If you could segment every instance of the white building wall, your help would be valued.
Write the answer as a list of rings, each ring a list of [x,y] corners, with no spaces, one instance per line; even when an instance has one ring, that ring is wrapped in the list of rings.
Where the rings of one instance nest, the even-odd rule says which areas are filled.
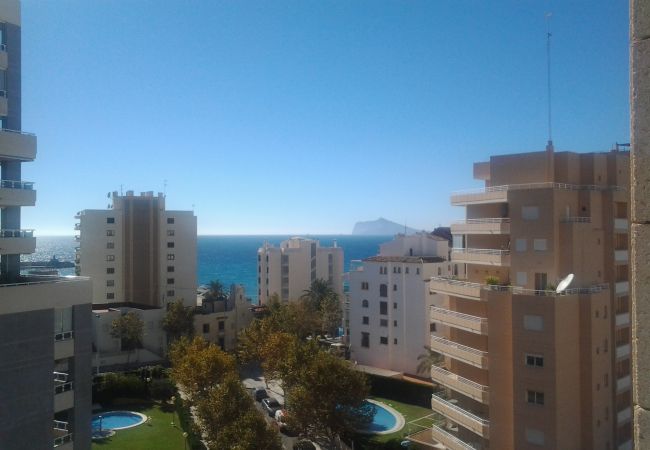
[[[161,292],[166,303],[182,299],[186,306],[194,306],[196,298],[197,274],[197,219],[191,211],[164,211],[160,223],[160,270]],[[170,279],[174,279],[173,285],[166,282]],[[173,260],[168,259],[168,255],[173,255]],[[171,242],[175,246],[172,248],[168,247]],[[169,223],[172,218],[174,223]],[[168,271],[173,267],[173,272]]]

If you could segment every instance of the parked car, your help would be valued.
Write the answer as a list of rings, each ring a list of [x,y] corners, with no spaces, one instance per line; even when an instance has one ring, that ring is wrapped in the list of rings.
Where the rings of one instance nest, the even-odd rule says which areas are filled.
[[[263,388],[256,388],[254,392],[254,396],[256,401],[260,401],[264,399],[269,397],[267,391]]]
[[[280,404],[276,399],[269,397],[268,398],[264,398],[262,401],[262,405],[269,415],[270,417],[274,417],[277,410],[281,409],[281,405]]]

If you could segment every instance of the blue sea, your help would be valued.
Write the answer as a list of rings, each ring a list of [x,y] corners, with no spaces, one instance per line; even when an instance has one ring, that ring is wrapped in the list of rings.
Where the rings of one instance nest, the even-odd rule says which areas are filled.
[[[234,283],[244,285],[248,297],[257,303],[257,249],[266,242],[276,245],[292,236],[275,235],[269,236],[253,235],[255,236],[197,236],[197,279],[199,284],[206,284],[213,280],[218,280],[227,286]],[[345,267],[347,272],[351,260],[361,259],[378,254],[380,244],[391,240],[393,236],[314,235],[302,235],[301,236],[319,240],[322,246],[331,246],[335,243],[344,249]],[[36,253],[29,255],[23,255],[23,261],[45,261],[55,256],[61,261],[74,261],[74,248],[78,245],[72,237],[52,236],[37,237]],[[61,275],[74,275],[74,268],[60,270]]]

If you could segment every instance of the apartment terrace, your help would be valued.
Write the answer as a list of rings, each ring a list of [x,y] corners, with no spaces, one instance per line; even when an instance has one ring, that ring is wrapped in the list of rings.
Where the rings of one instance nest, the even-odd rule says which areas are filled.
[[[33,161],[36,156],[37,137],[34,134],[11,130],[4,129],[0,129],[0,159],[27,161]],[[7,98],[0,96],[0,113],[4,107],[6,111]]]
[[[453,262],[473,264],[490,265],[504,267],[508,267],[510,264],[510,250],[502,249],[503,250],[493,249],[461,248],[452,248],[451,257]]]
[[[460,376],[441,367],[432,366],[431,371],[431,376],[432,380],[444,386],[462,394],[484,404],[489,404],[489,387],[480,384],[466,378]]]
[[[441,323],[448,326],[478,334],[487,335],[488,329],[488,323],[487,318],[480,317],[452,311],[448,309],[432,306],[430,309],[430,315],[431,321]]]
[[[624,190],[624,188],[617,186],[577,185],[563,183],[547,182],[542,182],[538,183],[532,183],[505,185],[466,190],[453,192],[451,196],[451,204],[457,206],[472,204],[499,203],[507,202],[507,195],[508,191],[519,190],[544,189],[556,189],[582,191],[587,190],[601,191],[610,190]]]
[[[482,447],[476,446],[476,447],[459,439],[451,430],[447,430],[434,424],[432,427],[407,436],[407,440],[432,448],[440,448],[439,444],[444,445],[447,449],[454,450],[477,450]]]
[[[72,441],[73,443],[72,434],[68,429],[68,422],[58,421],[54,420],[53,423],[53,448],[57,448],[60,450],[67,450],[73,448]]]
[[[488,369],[488,353],[468,346],[463,345],[447,339],[436,336],[431,336],[431,348],[432,350],[454,359],[458,360],[479,368],[484,369]]]
[[[510,234],[510,218],[476,218],[474,219],[467,219],[453,222],[451,225],[451,234]]]
[[[480,294],[482,285],[479,283],[470,282],[453,278],[443,277],[431,277],[429,286],[432,293],[437,293],[470,299],[473,300],[481,300]]]
[[[432,394],[431,404],[433,410],[464,427],[485,439],[489,439],[489,420],[483,418],[473,413],[458,406],[454,399],[446,399],[437,394]]]
[[[30,254],[35,252],[36,240],[31,229],[0,229],[0,254]]]
[[[34,206],[36,199],[36,192],[33,188],[34,183],[32,182],[8,180],[0,180],[0,204],[3,206]]]

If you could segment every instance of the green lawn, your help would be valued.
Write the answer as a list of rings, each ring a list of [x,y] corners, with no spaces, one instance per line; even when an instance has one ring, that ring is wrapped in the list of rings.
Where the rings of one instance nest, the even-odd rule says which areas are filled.
[[[103,441],[93,441],[92,450],[147,450],[151,449],[162,450],[185,450],[183,431],[178,425],[179,421],[178,416],[170,405],[163,406],[157,403],[129,405],[116,406],[113,410],[129,410],[139,412],[153,418],[146,423],[133,428],[120,431],[116,431],[115,435]],[[175,423],[174,427],[170,424]]]

